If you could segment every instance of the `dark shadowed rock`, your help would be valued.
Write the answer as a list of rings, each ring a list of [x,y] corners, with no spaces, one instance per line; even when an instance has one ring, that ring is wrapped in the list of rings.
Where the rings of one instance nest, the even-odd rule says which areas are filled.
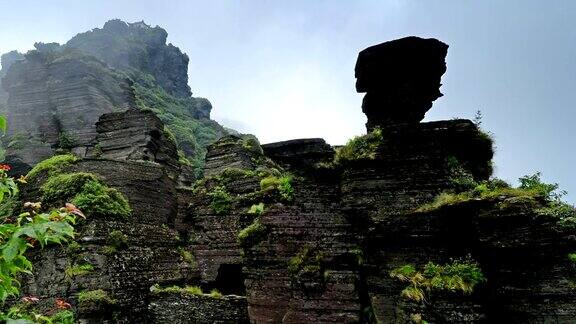
[[[298,139],[272,143],[262,145],[265,154],[274,160],[282,164],[295,165],[312,165],[315,163],[331,161],[334,156],[334,149],[321,138],[313,138],[309,139]]]
[[[363,111],[368,118],[367,126],[368,130],[378,126],[384,127],[393,124],[416,123],[422,120],[425,114],[432,106],[432,102],[442,95],[439,89],[441,85],[441,77],[446,70],[445,57],[449,46],[435,39],[424,39],[416,37],[408,37],[387,42],[367,48],[359,53],[355,69],[356,81],[356,90],[361,93],[366,92],[362,106]]]

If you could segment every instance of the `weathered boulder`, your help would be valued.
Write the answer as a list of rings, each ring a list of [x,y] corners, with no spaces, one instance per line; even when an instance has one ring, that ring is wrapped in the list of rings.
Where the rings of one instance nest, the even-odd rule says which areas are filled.
[[[383,43],[365,49],[359,53],[355,69],[356,81],[356,90],[361,93],[366,92],[362,105],[362,109],[368,119],[366,126],[369,131],[375,127],[385,127],[389,125],[408,123],[414,124],[422,120],[425,114],[432,106],[432,102],[442,95],[439,89],[441,85],[441,77],[446,71],[445,57],[449,46],[435,39],[424,39],[412,36]]]

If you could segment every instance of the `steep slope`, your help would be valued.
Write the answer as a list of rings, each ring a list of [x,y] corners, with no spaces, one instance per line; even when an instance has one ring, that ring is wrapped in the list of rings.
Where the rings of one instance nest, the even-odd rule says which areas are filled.
[[[128,24],[119,20],[113,20],[106,23],[102,29],[96,29],[76,36],[65,45],[36,43],[36,49],[24,55],[12,52],[4,56],[5,63],[0,73],[3,85],[0,94],[0,105],[4,106],[11,125],[10,138],[6,143],[12,163],[21,166],[15,169],[25,171],[39,161],[54,153],[58,149],[69,149],[82,156],[94,145],[95,121],[104,113],[135,108],[153,111],[165,124],[175,138],[179,148],[180,162],[193,168],[196,176],[200,176],[207,145],[228,132],[210,118],[211,104],[207,99],[191,97],[191,92],[187,83],[188,57],[176,47],[166,43],[167,32],[159,27],[151,27],[143,23]],[[14,146],[27,148],[15,153]],[[23,141],[32,145],[17,144]]]
[[[63,46],[79,49],[124,72],[134,81],[134,89],[138,106],[142,109],[149,109],[155,112],[173,133],[184,156],[188,157],[196,171],[200,173],[206,146],[221,136],[227,133],[224,128],[210,119],[211,103],[206,99],[193,97],[188,84],[188,56],[171,44],[166,44],[167,32],[158,26],[152,27],[143,22],[127,23],[120,20],[111,20],[104,24],[102,29],[97,28],[85,33],[78,34]]]

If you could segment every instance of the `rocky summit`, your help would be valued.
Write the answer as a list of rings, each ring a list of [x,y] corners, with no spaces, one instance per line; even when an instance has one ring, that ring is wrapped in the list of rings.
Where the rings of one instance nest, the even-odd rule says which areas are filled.
[[[80,34],[65,45],[38,43],[33,51],[3,57],[2,86],[8,96],[6,111],[10,128],[6,147],[13,174],[22,176],[19,194],[7,194],[0,209],[5,224],[18,224],[33,216],[73,203],[48,218],[55,223],[70,211],[82,216],[74,225],[73,239],[35,249],[36,240],[28,240],[30,248],[23,258],[31,262],[30,274],[22,273],[18,293],[7,298],[1,313],[9,321],[39,315],[58,323],[572,323],[576,315],[576,210],[562,201],[557,185],[542,183],[538,174],[523,177],[518,188],[492,177],[493,141],[477,124],[465,119],[420,123],[421,119],[438,96],[448,46],[438,40],[410,37],[374,46],[360,52],[356,67],[357,91],[367,93],[361,108],[368,117],[368,134],[351,139],[346,145],[333,147],[320,138],[298,139],[261,145],[255,136],[229,133],[209,118],[208,100],[191,97],[181,67],[188,59],[166,41],[165,30],[140,23],[110,21],[103,28]]]

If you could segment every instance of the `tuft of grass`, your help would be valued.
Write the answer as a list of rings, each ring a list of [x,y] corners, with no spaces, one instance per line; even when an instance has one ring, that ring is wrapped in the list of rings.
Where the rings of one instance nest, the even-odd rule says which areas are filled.
[[[509,198],[514,197],[532,199],[542,197],[541,193],[536,190],[520,188],[512,188],[502,181],[498,179],[477,184],[472,190],[458,193],[452,192],[443,192],[438,195],[433,202],[424,205],[418,208],[416,211],[421,212],[427,212],[439,209],[440,208],[467,202],[476,199],[489,200],[499,198]]]
[[[569,261],[570,261],[575,264],[576,264],[576,253],[569,253],[568,256]]]
[[[255,204],[251,206],[247,212],[249,214],[251,214],[259,216],[263,214],[265,210],[265,206],[264,203],[260,202],[259,204]]]
[[[183,261],[189,264],[195,264],[194,256],[193,256],[191,252],[182,247],[179,247],[178,250],[179,253],[182,258]]]
[[[462,260],[453,260],[449,263],[441,265],[429,261],[422,270],[417,270],[415,266],[410,263],[392,270],[389,275],[401,282],[410,284],[401,291],[401,297],[418,302],[422,302],[426,300],[426,295],[432,291],[438,291],[459,292],[466,295],[471,294],[476,286],[480,283],[486,280],[478,264],[469,258]]]
[[[223,294],[219,291],[216,289],[212,289],[208,295],[213,298],[217,298],[218,299],[223,297]]]
[[[65,275],[68,279],[72,279],[73,277],[85,275],[94,271],[94,266],[89,263],[85,263],[83,264],[70,266],[65,269]]]
[[[348,141],[346,145],[336,149],[335,162],[339,164],[357,160],[367,160],[374,159],[377,150],[383,141],[382,129],[376,128],[371,132],[362,136],[358,136]]]
[[[290,175],[286,175],[279,177],[273,175],[269,175],[261,180],[260,185],[262,191],[268,191],[277,190],[280,195],[282,199],[288,202],[292,201],[294,198],[294,190],[292,185],[293,177]]]
[[[79,158],[71,154],[66,154],[62,155],[56,155],[40,162],[31,170],[29,172],[26,177],[29,179],[32,179],[40,174],[40,173],[47,172],[50,174],[56,172],[60,172],[66,167],[77,162]]]

